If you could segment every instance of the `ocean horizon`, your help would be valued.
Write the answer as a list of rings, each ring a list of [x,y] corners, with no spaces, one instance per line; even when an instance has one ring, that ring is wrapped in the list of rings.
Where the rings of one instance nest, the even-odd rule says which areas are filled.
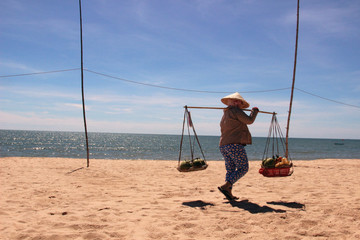
[[[90,159],[110,159],[114,160],[119,159],[164,160],[179,160],[181,135],[169,134],[154,134],[120,133],[88,132],[89,151]],[[51,157],[74,158],[86,158],[86,144],[84,132],[50,131],[24,130],[0,130],[0,157]],[[292,160],[307,160],[335,158],[344,159],[360,159],[360,140],[354,139],[332,139],[310,138],[289,138],[289,155]],[[184,135],[181,151],[181,159],[189,159],[198,157],[203,158],[201,151],[203,152],[206,160],[222,160],[218,145],[220,136],[212,136],[198,135],[201,149],[193,136]],[[245,147],[250,161],[261,160],[265,157],[270,157],[274,154],[284,155],[285,146],[278,141],[271,142],[266,153],[265,148],[268,141],[267,137],[253,137],[253,144]]]

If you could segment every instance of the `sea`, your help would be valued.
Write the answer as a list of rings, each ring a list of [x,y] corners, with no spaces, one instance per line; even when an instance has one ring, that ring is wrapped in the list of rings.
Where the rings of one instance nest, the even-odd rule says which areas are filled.
[[[174,161],[198,158],[204,158],[209,161],[223,159],[218,146],[220,136],[204,136],[148,134],[108,133],[101,133],[89,132],[88,139],[89,155],[90,159],[110,159],[114,160],[119,159],[152,160],[174,160]],[[50,157],[73,158],[87,158],[85,133],[81,132],[39,131],[9,130],[0,130],[0,157]],[[339,139],[288,138],[288,149],[290,160],[309,160],[334,158],[351,159],[360,159],[360,140]],[[253,144],[246,146],[247,155],[250,161],[259,160],[276,155],[284,156],[285,152],[285,139],[270,139],[266,137],[253,137]]]

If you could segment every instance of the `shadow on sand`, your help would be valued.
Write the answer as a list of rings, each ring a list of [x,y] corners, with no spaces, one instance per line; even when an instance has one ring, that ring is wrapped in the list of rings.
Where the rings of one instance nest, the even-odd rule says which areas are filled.
[[[284,213],[288,211],[281,209],[275,209],[271,207],[267,206],[261,206],[255,203],[253,203],[248,200],[243,200],[239,201],[234,200],[226,202],[232,206],[232,207],[236,207],[247,211],[253,214],[264,213],[274,212],[277,213]],[[290,208],[305,210],[305,205],[300,203],[294,202],[275,201],[267,202],[267,204],[268,204],[284,206]],[[195,201],[183,202],[182,205],[194,208],[199,208],[203,210],[204,210],[209,206],[215,206],[213,203],[205,202],[201,200],[199,200]]]
[[[207,206],[214,206],[214,204],[205,202],[201,200],[197,200],[197,201],[184,202],[181,204],[186,206],[195,208],[198,207],[202,209],[206,209]]]
[[[232,207],[235,207],[243,209],[253,214],[262,213],[274,212],[279,213],[283,213],[287,211],[285,210],[280,209],[276,209],[266,206],[261,206],[257,204],[250,202],[247,200],[238,201],[232,200],[234,201],[229,201]]]
[[[284,206],[290,208],[300,209],[305,210],[305,204],[303,204],[295,202],[291,202],[277,201],[278,202],[273,201],[271,202],[267,202],[267,204],[278,205]]]

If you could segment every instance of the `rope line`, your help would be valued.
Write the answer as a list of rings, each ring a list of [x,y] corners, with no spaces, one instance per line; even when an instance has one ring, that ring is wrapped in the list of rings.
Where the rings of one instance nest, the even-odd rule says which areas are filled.
[[[49,71],[40,72],[30,73],[19,74],[9,75],[1,75],[0,78],[5,78],[14,77],[25,76],[34,75],[47,74],[54,73],[63,72],[79,70],[82,68],[74,68],[72,69],[57,70]]]
[[[320,96],[309,92],[295,87],[295,89],[299,91],[315,97],[316,97],[329,101],[340,104],[352,107],[359,108],[360,108],[360,106],[358,106],[342,102],[334,100]]]
[[[181,91],[195,92],[204,93],[222,93],[226,94],[229,93],[233,93],[231,92],[221,92],[201,90],[186,89],[180,88],[169,87],[146,83],[129,80],[123,78],[117,77],[102,73],[94,71],[88,69],[84,69],[84,72],[85,71],[106,77],[115,79],[126,82],[153,87],[155,87],[165,89]],[[6,78],[24,76],[34,75],[47,74],[62,72],[73,71],[79,70],[82,68],[75,68],[71,69],[57,70],[50,71],[30,73],[19,74],[9,75],[1,75],[0,78]],[[360,106],[350,104],[324,97],[318,95],[301,89],[296,87],[294,87],[294,89],[303,93],[329,101],[339,104],[357,108],[360,108]],[[259,93],[266,92],[279,91],[291,89],[291,87],[285,87],[287,88],[270,89],[266,90],[250,91],[244,91],[240,93]]]
[[[218,92],[212,91],[198,90],[179,88],[169,87],[158,85],[146,83],[130,80],[102,73],[94,71],[87,69],[84,70],[91,73],[92,73],[109,78],[110,78],[122,81],[136,84],[141,85],[160,88],[165,89],[181,91],[195,92],[208,93],[231,93],[229,92]]]
[[[202,93],[220,93],[224,94],[231,93],[233,92],[212,91],[202,90],[198,90],[181,88],[169,87],[158,85],[140,82],[126,79],[98,72],[87,69],[85,69],[85,71],[99,75],[110,78],[126,82],[153,87],[161,88],[165,89],[181,91],[195,92]],[[271,89],[267,90],[251,91],[243,91],[240,93],[256,93],[265,92],[278,91],[290,89],[290,87],[286,87],[288,88]]]

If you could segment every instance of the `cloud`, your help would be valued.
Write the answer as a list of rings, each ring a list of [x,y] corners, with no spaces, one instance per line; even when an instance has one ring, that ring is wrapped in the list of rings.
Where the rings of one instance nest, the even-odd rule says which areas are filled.
[[[83,122],[81,118],[62,117],[49,117],[42,114],[38,112],[12,113],[0,111],[0,125],[2,129],[10,129],[33,130],[45,130],[68,131],[77,131],[81,130]]]
[[[20,70],[23,72],[27,73],[42,72],[42,70],[34,68],[28,65],[17,62],[14,62],[10,60],[6,59],[0,59],[0,64],[1,68],[6,69],[4,68],[9,68],[15,70]]]
[[[129,114],[134,113],[134,109],[133,108],[125,107],[124,108],[118,107],[109,107],[109,109],[103,112],[106,114],[112,115],[116,115],[124,113]]]
[[[74,94],[69,92],[64,92],[64,90],[60,91],[60,90],[56,91],[52,89],[46,88],[44,87],[46,86],[39,86],[33,87],[29,86],[25,87],[21,86],[15,86],[13,87],[4,87],[0,88],[0,90],[7,92],[5,93],[10,93],[23,97],[31,99],[32,98],[48,98],[50,97],[55,98],[59,98],[77,100],[81,100],[81,96],[79,92],[79,94]]]
[[[30,112],[18,114],[19,113],[11,113],[0,111],[0,124],[2,129],[11,129],[34,130],[72,131],[83,131],[83,118],[59,117],[49,117],[43,116],[39,113]],[[176,122],[151,121],[144,123],[132,121],[119,121],[97,120],[88,119],[87,122],[89,132],[111,132],[134,133],[153,133],[156,128],[156,133],[163,134],[178,132],[180,128],[179,124]]]
[[[65,103],[63,104],[66,108],[71,107],[69,108],[83,109],[83,108],[82,104],[70,103]],[[87,111],[91,109],[89,106],[85,106],[85,110]]]

